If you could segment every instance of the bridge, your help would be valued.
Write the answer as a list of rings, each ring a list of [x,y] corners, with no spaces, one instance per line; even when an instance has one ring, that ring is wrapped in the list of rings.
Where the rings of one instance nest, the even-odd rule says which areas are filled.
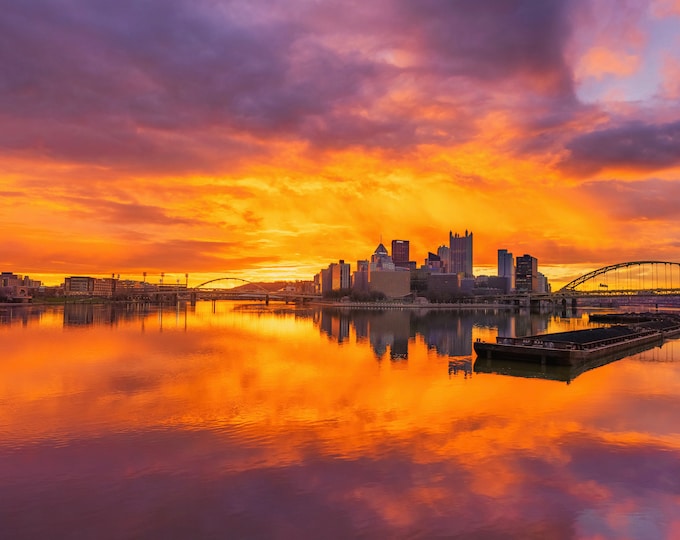
[[[567,306],[576,307],[578,300],[621,297],[641,299],[647,297],[665,298],[664,303],[677,296],[675,300],[680,307],[680,263],[676,262],[652,260],[641,260],[608,265],[587,273],[571,281],[557,291],[550,293],[537,293],[515,292],[510,294],[462,299],[464,303],[471,300],[518,307]],[[163,273],[159,285],[146,282],[146,272],[141,287],[128,291],[127,298],[134,301],[155,302],[175,302],[179,300],[195,302],[199,300],[259,300],[267,303],[271,300],[286,301],[304,301],[320,298],[320,295],[293,290],[270,290],[259,284],[240,277],[226,276],[209,280],[192,287],[188,287],[188,274],[185,274],[185,283],[180,285],[180,279],[175,280],[177,285],[163,284]],[[220,282],[236,281],[250,286],[247,287],[227,288],[215,286]]]
[[[676,294],[680,293],[680,263],[675,262],[648,260],[625,262],[605,266],[576,278],[557,291],[558,294],[605,295]]]

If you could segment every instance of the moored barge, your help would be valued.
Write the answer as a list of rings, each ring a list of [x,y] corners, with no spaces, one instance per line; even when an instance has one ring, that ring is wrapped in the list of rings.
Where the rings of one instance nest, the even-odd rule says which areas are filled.
[[[635,322],[623,325],[619,324],[607,327],[537,335],[516,338],[506,337],[496,337],[496,343],[478,341],[474,343],[474,349],[479,359],[510,360],[539,363],[549,365],[562,365],[573,366],[601,358],[620,357],[662,344],[665,338],[680,334],[680,319],[676,316],[650,316],[642,317],[638,313]],[[628,313],[628,321],[633,318]]]

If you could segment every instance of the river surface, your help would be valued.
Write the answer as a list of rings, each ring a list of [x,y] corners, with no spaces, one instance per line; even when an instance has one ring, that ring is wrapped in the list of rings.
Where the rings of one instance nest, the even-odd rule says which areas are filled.
[[[588,327],[588,316],[579,312],[571,316],[514,314],[509,312],[343,311],[273,305],[205,302],[198,305],[146,310],[124,306],[0,307],[0,537],[9,539],[42,538],[114,539],[137,538],[403,538],[680,539],[680,341],[672,340],[661,346],[582,373],[474,363],[473,341]]]

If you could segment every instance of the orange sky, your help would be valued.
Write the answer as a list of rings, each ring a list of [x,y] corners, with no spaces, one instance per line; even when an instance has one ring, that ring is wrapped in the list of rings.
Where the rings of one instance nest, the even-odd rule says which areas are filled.
[[[153,1],[128,6],[96,1],[80,6],[57,2],[44,7],[18,1],[7,7],[0,24],[2,66],[0,85],[0,223],[3,233],[0,269],[34,276],[82,274],[120,274],[134,279],[163,272],[198,283],[200,277],[233,276],[251,279],[307,279],[334,260],[368,258],[380,240],[410,239],[412,258],[420,264],[427,254],[448,241],[448,232],[473,231],[476,273],[494,272],[498,247],[539,258],[539,269],[558,285],[586,271],[617,262],[646,259],[680,261],[678,206],[680,199],[680,2],[674,0],[583,1],[495,0],[478,3],[424,1],[328,2]]]

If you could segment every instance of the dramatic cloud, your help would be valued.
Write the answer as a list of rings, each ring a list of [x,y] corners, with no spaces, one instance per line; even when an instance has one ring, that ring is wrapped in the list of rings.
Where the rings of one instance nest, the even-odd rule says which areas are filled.
[[[680,122],[652,125],[635,122],[618,127],[593,131],[576,137],[567,143],[566,147],[570,154],[560,165],[564,170],[575,175],[588,176],[607,169],[624,170],[654,171],[680,165]]]
[[[666,0],[608,0],[595,4],[579,0],[401,1],[352,2],[188,0],[131,2],[25,1],[5,5],[0,24],[0,189],[5,206],[0,224],[29,253],[39,252],[38,241],[70,254],[63,262],[77,264],[75,244],[92,246],[138,238],[160,245],[178,238],[210,242],[228,240],[271,261],[270,270],[298,267],[289,277],[306,278],[311,270],[333,259],[365,259],[381,236],[410,238],[416,261],[444,242],[449,229],[477,231],[476,265],[491,264],[499,244],[555,262],[591,264],[597,243],[606,245],[624,214],[609,211],[607,224],[592,213],[600,197],[596,189],[573,190],[591,178],[645,181],[652,170],[671,190],[677,178],[679,138],[677,27],[680,22],[677,4]],[[23,258],[17,254],[0,261],[16,271],[47,271],[45,259]],[[649,244],[630,237],[624,250],[629,258]]]

